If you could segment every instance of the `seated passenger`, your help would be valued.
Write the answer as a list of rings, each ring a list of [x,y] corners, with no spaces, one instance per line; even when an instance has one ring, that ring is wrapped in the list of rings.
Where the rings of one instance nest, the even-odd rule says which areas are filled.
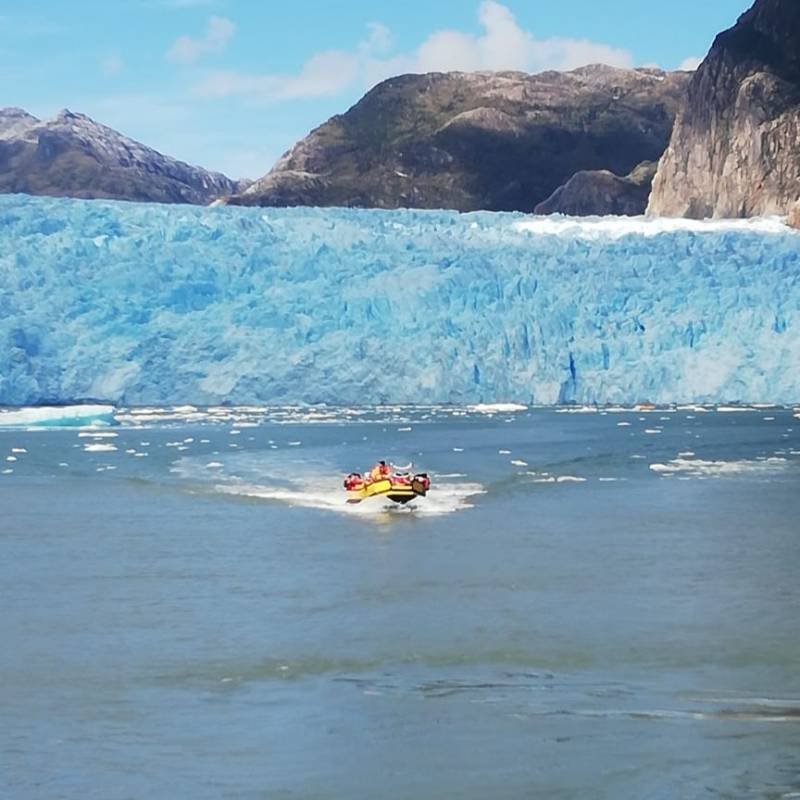
[[[369,475],[372,481],[376,481],[384,479],[388,479],[391,475],[391,469],[384,460],[381,460],[371,469]]]

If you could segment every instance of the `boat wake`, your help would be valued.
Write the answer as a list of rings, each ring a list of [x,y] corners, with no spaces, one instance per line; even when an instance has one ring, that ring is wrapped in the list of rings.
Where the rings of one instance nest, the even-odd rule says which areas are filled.
[[[358,504],[349,504],[342,484],[343,472],[332,464],[329,469],[321,469],[318,461],[313,465],[301,455],[267,460],[258,455],[241,453],[234,456],[226,454],[221,461],[207,461],[193,457],[183,458],[173,463],[171,472],[180,481],[195,490],[283,504],[294,507],[332,511],[351,516],[368,518],[389,513],[434,516],[452,513],[471,508],[474,497],[486,493],[481,483],[465,481],[463,475],[439,476],[431,474],[432,486],[426,496],[413,500],[402,506],[380,497],[369,498]]]
[[[379,497],[369,499],[359,504],[348,504],[341,486],[337,485],[321,488],[319,482],[306,485],[296,484],[292,487],[238,482],[214,484],[214,491],[235,496],[284,503],[291,506],[327,510],[358,517],[369,517],[378,514],[412,514],[428,516],[436,516],[472,508],[471,498],[486,492],[481,484],[474,483],[436,483],[424,498],[412,501],[402,506]]]

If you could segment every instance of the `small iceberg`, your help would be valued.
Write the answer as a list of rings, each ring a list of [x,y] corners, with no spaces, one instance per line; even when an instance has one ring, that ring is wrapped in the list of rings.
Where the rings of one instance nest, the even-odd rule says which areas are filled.
[[[115,424],[114,415],[115,408],[111,405],[71,405],[73,406],[31,407],[22,408],[11,410],[0,410],[0,428],[19,427],[29,428],[50,427],[81,427],[93,425],[102,425],[106,426]]]

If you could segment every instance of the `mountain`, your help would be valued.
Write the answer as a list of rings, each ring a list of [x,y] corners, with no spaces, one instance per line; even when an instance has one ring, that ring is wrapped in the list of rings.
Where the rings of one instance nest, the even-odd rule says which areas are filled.
[[[642,161],[657,160],[665,150],[690,74],[647,69],[624,70],[596,64],[565,73],[552,71],[534,75],[519,72],[439,73],[404,75],[380,83],[344,114],[333,117],[295,145],[268,174],[226,202],[243,205],[288,205],[445,208],[467,211],[480,209],[531,211],[578,171],[603,169],[624,176]]]
[[[759,0],[740,18],[735,26],[717,36],[709,54],[691,79],[685,105],[677,118],[670,143],[660,162],[648,208],[650,214],[693,217],[739,217],[786,212],[800,196],[800,2],[796,0]]]
[[[644,214],[657,166],[655,162],[646,161],[636,167],[629,175],[621,177],[607,170],[580,171],[576,173],[547,199],[535,207],[534,213],[544,215],[557,213],[574,216],[601,215],[611,215],[634,216]]]
[[[87,198],[108,198],[157,202],[206,204],[222,195],[241,190],[243,185],[220,174],[189,165],[161,154],[82,114],[64,110],[51,120],[43,121],[19,108],[0,108],[0,192]]]

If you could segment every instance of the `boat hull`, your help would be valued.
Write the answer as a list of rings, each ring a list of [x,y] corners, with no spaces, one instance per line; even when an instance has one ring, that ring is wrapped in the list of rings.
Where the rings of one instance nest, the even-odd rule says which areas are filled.
[[[428,491],[423,481],[415,478],[408,482],[401,482],[388,479],[377,480],[347,492],[347,503],[359,503],[368,498],[381,496],[400,504],[404,504],[418,497],[424,497]]]

